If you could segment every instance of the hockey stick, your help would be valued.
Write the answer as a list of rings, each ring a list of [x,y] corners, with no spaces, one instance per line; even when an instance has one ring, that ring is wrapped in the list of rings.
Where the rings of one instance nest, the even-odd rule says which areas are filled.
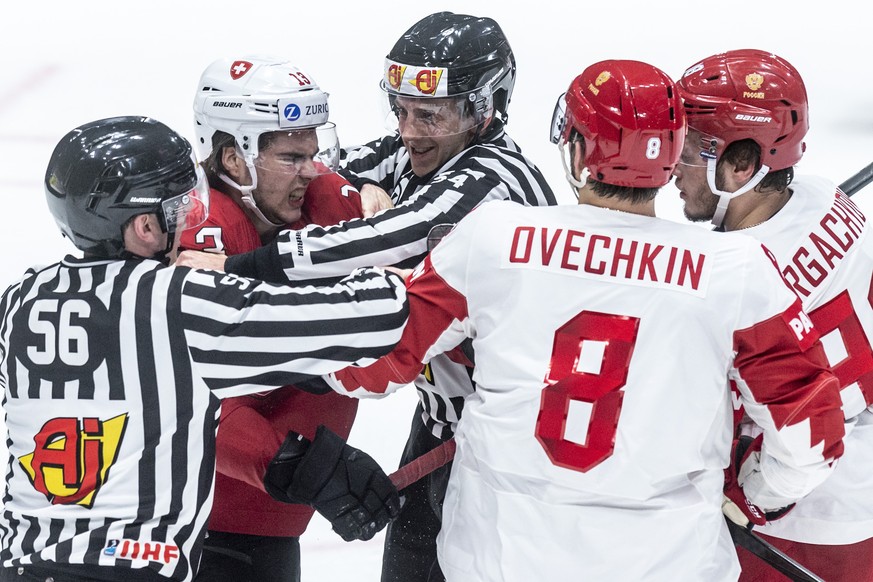
[[[451,461],[454,456],[456,444],[453,437],[433,449],[404,465],[389,475],[389,478],[398,490],[401,490]],[[450,232],[454,224],[443,223],[435,225],[430,229],[427,239],[427,248],[429,252]]]
[[[851,196],[872,182],[873,182],[873,163],[871,163],[839,185],[840,190],[848,196]]]
[[[753,533],[750,529],[741,526],[726,518],[727,524],[734,544],[745,549],[759,558],[794,582],[824,582],[824,580],[785,554],[774,546]]]
[[[394,472],[389,475],[389,478],[398,490],[402,489],[417,481],[451,461],[454,456],[455,450],[455,441],[453,437],[433,449],[404,465]]]

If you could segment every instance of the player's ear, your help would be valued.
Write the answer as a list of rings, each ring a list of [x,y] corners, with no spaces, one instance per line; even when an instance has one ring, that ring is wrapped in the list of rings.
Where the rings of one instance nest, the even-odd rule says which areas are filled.
[[[740,188],[749,182],[757,172],[755,165],[752,161],[742,161],[736,162],[724,160],[720,164],[719,170],[728,188],[734,191]]]
[[[578,139],[572,139],[569,143],[569,153],[572,172],[574,178],[581,180],[581,177],[585,168],[585,142],[580,138]]]
[[[161,238],[163,232],[160,226],[157,216],[154,214],[141,214],[132,218],[124,228],[124,237],[125,249],[130,252],[139,256],[153,256],[155,247],[159,248],[163,246]]]
[[[222,148],[220,159],[222,166],[229,175],[235,182],[240,183],[242,178],[248,176],[248,173],[245,161],[239,154],[235,146],[227,146]]]
[[[160,229],[156,216],[153,214],[141,214],[134,217],[130,220],[130,226],[133,230],[133,234],[137,237],[143,239],[147,239],[153,236],[156,228],[159,233]]]

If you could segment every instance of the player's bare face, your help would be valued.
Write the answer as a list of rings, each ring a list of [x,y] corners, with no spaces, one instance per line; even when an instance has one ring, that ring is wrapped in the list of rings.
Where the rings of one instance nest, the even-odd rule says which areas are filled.
[[[300,218],[306,188],[316,174],[313,158],[318,150],[318,141],[314,130],[289,132],[276,132],[268,146],[260,151],[255,163],[258,176],[257,185],[253,193],[257,205],[266,218],[275,223],[291,224]]]
[[[458,99],[444,98],[430,98],[426,99],[397,97],[394,104],[402,140],[409,153],[412,170],[418,176],[425,176],[442,166],[445,162],[465,149],[475,129],[471,118],[463,113],[463,102]]]
[[[684,202],[684,215],[690,221],[699,222],[711,220],[715,212],[719,198],[712,193],[707,181],[707,171],[706,162],[700,156],[700,150],[695,145],[700,141],[693,130],[689,130],[688,134],[680,161],[674,169],[675,185],[680,191],[680,196]]]

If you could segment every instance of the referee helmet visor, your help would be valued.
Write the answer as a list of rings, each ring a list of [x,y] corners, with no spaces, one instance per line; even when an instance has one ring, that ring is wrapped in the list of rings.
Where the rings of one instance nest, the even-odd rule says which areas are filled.
[[[199,226],[205,222],[209,212],[209,186],[204,173],[200,166],[196,166],[196,183],[190,190],[163,200],[161,204],[161,211],[159,215],[162,228],[170,234]]]

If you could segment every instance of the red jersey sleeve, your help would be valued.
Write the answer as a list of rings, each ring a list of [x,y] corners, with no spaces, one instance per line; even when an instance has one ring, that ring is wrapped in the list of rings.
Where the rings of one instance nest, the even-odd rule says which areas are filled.
[[[423,364],[436,355],[457,346],[465,336],[460,324],[468,318],[466,297],[453,288],[435,271],[428,256],[407,282],[407,293],[410,309],[409,319],[399,342],[393,351],[366,367],[350,366],[328,376],[328,381],[338,392],[352,394],[358,397],[387,394],[413,381],[422,370]]]
[[[360,194],[358,190],[338,174],[332,173],[319,176],[310,182],[307,188],[302,209],[302,218],[291,227],[297,229],[309,224],[316,224],[320,226],[330,226],[345,220],[356,218],[363,218],[363,213]]]
[[[183,231],[180,240],[180,246],[182,250],[197,250],[234,255],[245,253],[261,247],[261,243],[259,235],[256,229],[244,212],[235,201],[225,194],[215,189],[211,189],[209,214],[205,222],[197,227]]]

